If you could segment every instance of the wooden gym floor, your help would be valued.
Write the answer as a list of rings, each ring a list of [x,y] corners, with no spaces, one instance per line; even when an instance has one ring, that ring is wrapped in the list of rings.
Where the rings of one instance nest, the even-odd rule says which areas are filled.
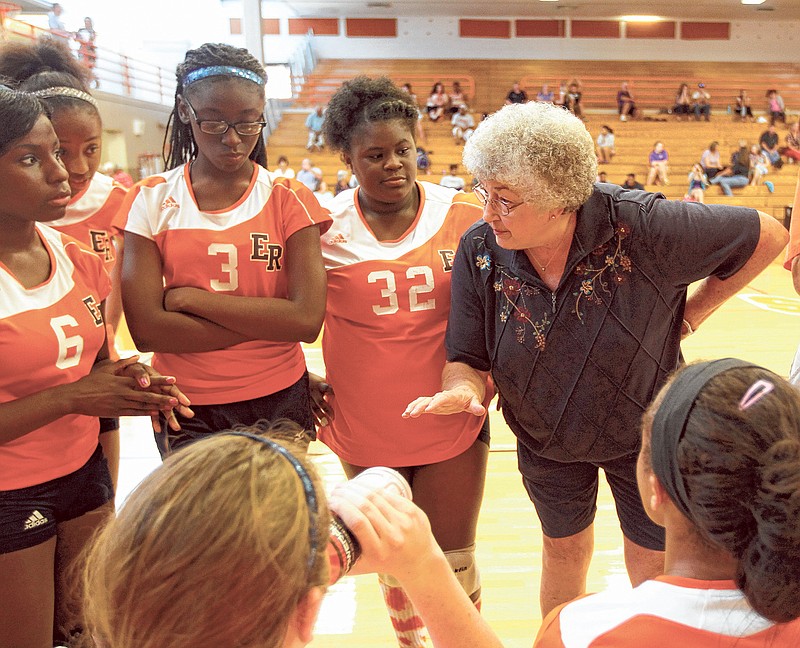
[[[498,412],[492,411],[492,440],[485,496],[478,530],[477,557],[483,581],[483,613],[508,648],[529,647],[539,626],[538,595],[541,555],[541,534],[536,514],[523,488],[517,469],[514,439]],[[800,299],[793,291],[790,274],[777,261],[740,293],[726,304],[683,344],[687,360],[732,356],[759,363],[786,376],[800,337]],[[374,575],[346,577],[329,590],[320,616],[313,647],[332,648],[344,645],[353,648],[397,646]],[[589,591],[629,587],[622,556],[622,541],[611,496],[602,478],[595,526],[596,546],[589,577]],[[120,486],[117,503],[121,504],[129,491],[160,461],[146,421],[123,420]],[[328,485],[344,479],[336,457],[318,442],[310,450]],[[323,369],[319,344],[306,346],[309,369],[319,372]]]

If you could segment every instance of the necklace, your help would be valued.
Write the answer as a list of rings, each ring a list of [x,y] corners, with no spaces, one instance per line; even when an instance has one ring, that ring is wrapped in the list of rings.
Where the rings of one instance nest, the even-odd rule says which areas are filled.
[[[552,262],[558,252],[559,252],[570,229],[569,224],[568,224],[554,249],[554,250],[550,257],[545,264],[539,263],[532,251],[532,247],[528,249],[529,257],[540,270],[541,272],[545,272],[547,268]]]

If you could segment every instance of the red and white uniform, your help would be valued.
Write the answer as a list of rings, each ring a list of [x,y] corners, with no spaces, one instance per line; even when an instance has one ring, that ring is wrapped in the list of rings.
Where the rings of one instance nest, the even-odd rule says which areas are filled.
[[[323,351],[328,381],[336,393],[331,402],[336,416],[330,425],[320,430],[319,437],[342,459],[350,464],[366,466],[379,465],[404,466],[436,463],[459,455],[472,445],[484,421],[468,413],[407,419],[400,418],[408,403],[421,394],[439,392],[445,360],[444,336],[450,307],[450,269],[461,234],[482,215],[481,205],[464,195],[428,182],[419,182],[420,209],[411,227],[397,241],[378,241],[356,203],[357,189],[340,193],[329,206],[335,223],[321,239],[328,277],[327,309],[323,340]]]
[[[306,227],[319,225],[323,233],[330,224],[330,217],[306,188],[288,179],[273,179],[267,170],[255,164],[251,183],[241,198],[228,209],[210,212],[199,210],[190,182],[188,164],[145,179],[131,189],[125,202],[128,214],[125,230],[154,241],[161,253],[165,288],[193,287],[229,295],[288,298],[288,281],[285,269],[285,243],[292,234]],[[153,364],[162,374],[176,376],[183,392],[197,405],[223,404],[253,399],[274,393],[295,383],[305,371],[305,359],[299,343],[257,340],[214,351],[180,354],[156,353]]]
[[[76,239],[94,251],[104,262],[109,274],[116,263],[116,253],[113,243],[113,237],[121,235],[126,216],[120,210],[127,192],[123,186],[109,177],[96,172],[88,187],[72,199],[63,218],[53,222],[50,225]]]
[[[674,648],[793,648],[800,645],[800,621],[777,625],[754,612],[742,593],[732,581],[708,581],[662,575],[626,592],[610,591],[578,599],[553,610],[544,621],[533,648]]]
[[[72,238],[38,223],[36,228],[49,254],[51,269],[50,276],[40,285],[25,289],[1,262],[0,265],[0,402],[9,402],[57,386],[74,382],[89,374],[106,339],[100,305],[110,291],[110,280],[99,258]],[[75,471],[85,464],[98,445],[99,423],[97,416],[68,415],[9,442],[0,444],[0,490],[11,490],[40,484]]]
[[[121,235],[126,216],[120,210],[127,192],[126,188],[106,175],[96,172],[88,187],[72,199],[63,218],[49,223],[50,226],[71,236],[90,248],[102,259],[110,275],[117,261],[114,237]],[[110,322],[107,326],[108,345],[112,358],[117,357],[114,345],[115,332]]]

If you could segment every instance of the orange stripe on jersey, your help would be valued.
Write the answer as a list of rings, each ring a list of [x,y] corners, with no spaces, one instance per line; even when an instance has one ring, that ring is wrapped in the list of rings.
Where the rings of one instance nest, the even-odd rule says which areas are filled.
[[[320,437],[340,458],[357,465],[417,465],[441,461],[458,455],[473,444],[483,420],[466,413],[446,417],[400,418],[407,404],[419,395],[440,390],[442,368],[445,363],[444,336],[449,310],[451,264],[461,235],[479,216],[478,210],[462,204],[452,205],[454,191],[422,181],[420,195],[426,197],[415,225],[398,241],[378,241],[357,210],[354,191],[340,194],[331,205],[333,224],[321,240],[328,276],[328,299],[322,347],[328,379],[336,391],[332,403],[336,415],[330,426],[320,431]]]
[[[0,402],[9,402],[49,388],[74,382],[90,372],[98,352],[106,340],[100,305],[110,290],[110,281],[100,259],[78,242],[46,226],[37,224],[37,230],[50,256],[52,272],[45,282],[32,288],[24,288],[6,268],[0,266],[0,291],[4,296],[0,308]],[[69,415],[11,441],[0,445],[0,491],[21,488],[51,480],[77,470],[88,460],[98,443],[99,424],[96,417]]]

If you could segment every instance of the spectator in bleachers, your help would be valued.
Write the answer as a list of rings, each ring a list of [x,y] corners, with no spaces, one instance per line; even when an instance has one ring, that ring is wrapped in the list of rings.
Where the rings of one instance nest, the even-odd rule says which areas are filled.
[[[766,154],[770,162],[776,169],[780,169],[783,164],[778,146],[779,140],[775,125],[771,124],[767,130],[762,133],[759,139],[759,144]]]
[[[770,120],[770,124],[774,125],[777,121],[786,122],[785,109],[784,101],[780,94],[775,89],[771,89],[766,92],[767,106],[767,110]]]
[[[698,85],[698,89],[692,94],[693,108],[695,119],[699,121],[701,117],[706,121],[710,121],[710,112],[711,108],[710,103],[711,94],[705,89],[705,84],[701,81]]]
[[[475,122],[466,105],[461,105],[456,113],[451,117],[452,133],[456,145],[465,143],[474,132]]]
[[[599,171],[597,175],[596,182],[604,183],[608,183],[608,177],[606,172],[604,171]]]
[[[554,103],[555,97],[554,93],[549,90],[548,84],[543,84],[536,98],[537,101],[542,102]]]
[[[746,142],[742,141],[739,148],[731,157],[731,173],[728,175],[717,174],[709,183],[713,185],[718,185],[726,196],[733,196],[732,189],[744,187],[749,184],[750,158]]]
[[[423,113],[419,108],[417,96],[413,91],[410,83],[406,83],[401,86],[401,90],[407,93],[411,98],[414,104],[418,109],[418,119],[415,131],[415,138],[417,143],[423,144],[427,144],[427,137],[422,124],[423,118]]]
[[[607,125],[602,125],[600,132],[596,140],[598,163],[603,164],[610,163],[615,152],[615,137],[612,129]]]
[[[750,148],[750,186],[758,186],[765,183],[764,178],[769,172],[769,161],[764,151],[760,148],[758,144],[753,144]]]
[[[312,161],[308,158],[304,158],[301,163],[301,169],[297,172],[296,177],[297,180],[302,183],[312,191],[316,191],[319,185],[319,181],[315,173]]]
[[[528,99],[527,93],[523,90],[518,82],[514,82],[505,100],[505,105],[514,104],[520,104],[527,103]]]
[[[458,112],[461,106],[467,106],[468,100],[461,87],[459,81],[453,81],[450,94],[449,95],[450,104],[449,111],[453,115]]]
[[[67,29],[61,17],[64,8],[58,3],[54,3],[47,15],[48,19],[48,28],[52,35],[65,40],[69,39],[73,36]]]
[[[428,175],[432,174],[430,169],[431,163],[429,156],[431,152],[420,146],[416,146],[416,163],[417,169]]]
[[[464,189],[465,183],[464,179],[458,175],[458,164],[450,164],[448,173],[443,172],[443,176],[440,182],[440,185],[454,189],[459,191]]]
[[[719,150],[719,145],[717,141],[712,141],[709,146],[702,154],[700,162],[707,176],[710,180],[720,174],[725,175],[730,175],[730,167],[726,166],[721,163],[721,156]]]
[[[350,189],[348,181],[348,177],[349,173],[347,170],[341,169],[337,172],[337,180],[336,184],[334,188],[334,195],[337,195],[343,191]]]
[[[617,102],[619,117],[621,121],[626,121],[629,117],[633,118],[636,116],[637,110],[634,97],[630,91],[628,82],[622,82],[620,89],[617,94]]]
[[[84,17],[84,26],[77,31],[76,36],[79,44],[78,55],[79,60],[90,70],[94,87],[98,87],[99,83],[94,73],[94,69],[97,61],[96,33],[93,26],[93,21],[91,17]]]
[[[673,115],[678,119],[688,120],[692,112],[691,95],[688,84],[682,82],[676,95],[675,104],[673,108]]]
[[[693,202],[704,203],[704,191],[708,184],[708,179],[700,163],[695,163],[688,175],[688,188],[687,197]]]
[[[320,178],[317,190],[313,192],[314,195],[321,206],[327,207],[330,202],[334,199],[334,194],[329,190],[326,182]]]
[[[659,182],[665,185],[669,185],[668,174],[668,164],[669,156],[662,141],[656,141],[652,150],[648,157],[649,165],[649,170],[646,185],[653,185]]]
[[[442,82],[436,82],[432,89],[426,105],[428,116],[431,121],[438,121],[449,107],[449,97],[445,91]]]
[[[308,130],[308,140],[305,148],[309,150],[315,149],[319,151],[324,147],[324,138],[322,134],[322,128],[324,121],[324,107],[321,105],[317,105],[314,110],[308,116],[304,124]]]
[[[279,165],[274,169],[273,174],[274,177],[283,177],[289,179],[295,178],[295,171],[289,167],[289,160],[284,154],[278,157],[277,165]]]
[[[796,161],[800,161],[800,122],[794,122],[791,125],[785,139],[786,145],[780,152],[788,158],[789,163],[793,163]]]
[[[559,89],[558,96],[555,98],[554,103],[555,105],[564,106],[566,101],[566,97],[568,88],[568,85],[566,79],[559,84]]]
[[[633,190],[644,190],[644,186],[636,180],[635,173],[628,173],[625,180],[621,185],[624,189]]]
[[[745,89],[741,89],[739,94],[736,98],[736,110],[742,122],[753,120],[753,115],[750,103],[749,95]]]
[[[579,80],[573,79],[568,86],[567,93],[564,106],[577,117],[585,121],[582,110],[581,102],[582,98],[582,86]]]

